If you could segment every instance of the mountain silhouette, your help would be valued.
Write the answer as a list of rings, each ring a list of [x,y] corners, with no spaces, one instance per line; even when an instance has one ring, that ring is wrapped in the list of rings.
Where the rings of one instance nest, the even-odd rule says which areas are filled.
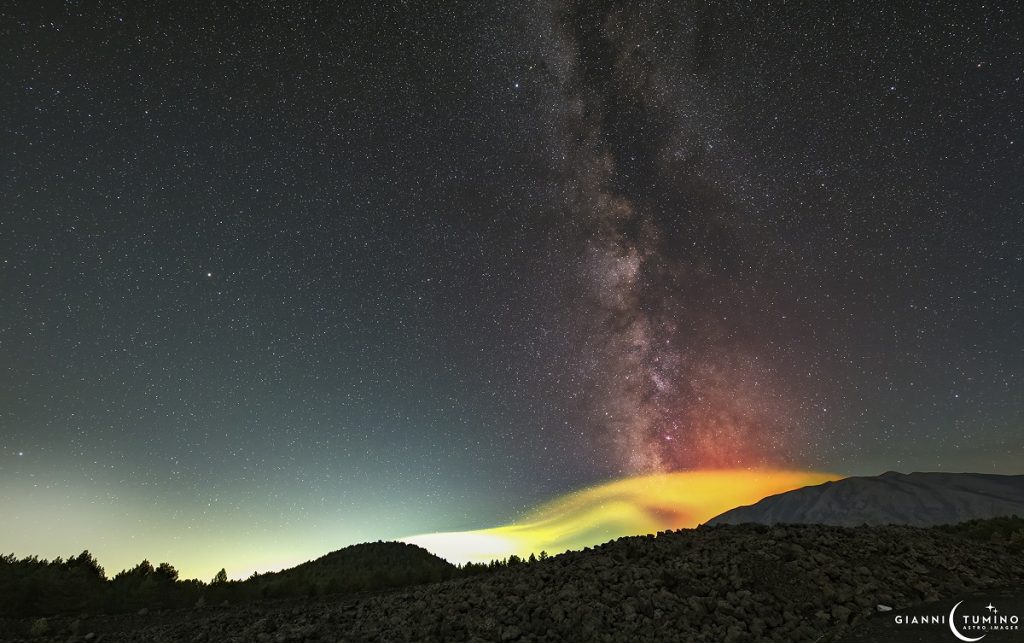
[[[1024,475],[1004,475],[969,473],[917,473],[905,474],[891,471],[875,477],[853,477],[803,488],[767,497],[752,505],[737,507],[712,518],[707,524],[776,523],[810,523],[841,526],[892,524],[930,526],[1003,516],[1024,515]]]
[[[458,567],[416,545],[398,542],[374,542],[349,546],[286,570],[257,575],[244,582],[252,588],[258,588],[266,596],[292,596],[305,590],[320,593],[350,592],[388,588],[450,579],[458,573]]]

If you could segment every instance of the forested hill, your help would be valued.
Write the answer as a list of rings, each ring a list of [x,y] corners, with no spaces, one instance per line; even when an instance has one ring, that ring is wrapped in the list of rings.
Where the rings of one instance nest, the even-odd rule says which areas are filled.
[[[12,554],[0,557],[0,617],[33,616],[82,612],[106,613],[186,607],[199,605],[242,602],[261,599],[355,593],[446,580],[459,576],[479,573],[518,561],[503,561],[490,566],[455,566],[417,546],[398,542],[377,542],[350,546],[281,572],[254,575],[245,581],[229,581],[223,569],[208,583],[197,580],[180,580],[176,569],[169,563],[151,564],[148,560],[109,579],[97,560],[87,551],[67,559],[46,560],[31,556],[19,559]]]
[[[397,542],[375,542],[349,546],[289,569],[252,577],[246,583],[267,596],[291,596],[302,593],[336,593],[344,591],[361,591],[423,583],[449,579],[459,574],[459,568],[415,545]]]

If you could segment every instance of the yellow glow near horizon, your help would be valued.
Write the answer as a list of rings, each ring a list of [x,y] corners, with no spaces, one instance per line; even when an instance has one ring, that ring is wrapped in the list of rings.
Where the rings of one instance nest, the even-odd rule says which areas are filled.
[[[574,492],[548,502],[509,525],[469,531],[420,534],[402,540],[420,546],[454,563],[481,562],[505,558],[512,554],[523,556],[544,551],[551,555],[601,543],[617,537],[694,527],[729,509],[754,503],[766,497],[801,487],[841,479],[839,475],[806,471],[736,469],[732,470],[701,470],[648,475],[618,480]]]

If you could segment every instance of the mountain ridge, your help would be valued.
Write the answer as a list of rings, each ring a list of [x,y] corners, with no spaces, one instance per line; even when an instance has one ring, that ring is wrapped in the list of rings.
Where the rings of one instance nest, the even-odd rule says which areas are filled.
[[[756,503],[731,509],[709,520],[707,524],[738,524],[746,522],[765,524],[791,523],[845,526],[895,524],[918,526],[931,526],[1012,515],[1024,515],[1024,475],[932,472],[914,472],[907,474],[894,471],[888,471],[877,476],[857,476],[806,487],[767,497]]]

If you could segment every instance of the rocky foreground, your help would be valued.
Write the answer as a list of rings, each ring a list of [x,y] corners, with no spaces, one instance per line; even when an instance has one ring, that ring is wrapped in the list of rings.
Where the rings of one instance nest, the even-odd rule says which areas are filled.
[[[354,599],[320,599],[303,603],[258,604],[78,620],[51,617],[44,625],[26,621],[40,635],[29,640],[78,641],[632,641],[826,641],[840,638],[881,607],[898,609],[922,603],[1020,585],[1024,580],[1024,555],[1001,544],[966,540],[939,530],[897,526],[848,528],[808,525],[772,527],[741,525],[713,527],[622,539],[594,548],[486,575]]]

